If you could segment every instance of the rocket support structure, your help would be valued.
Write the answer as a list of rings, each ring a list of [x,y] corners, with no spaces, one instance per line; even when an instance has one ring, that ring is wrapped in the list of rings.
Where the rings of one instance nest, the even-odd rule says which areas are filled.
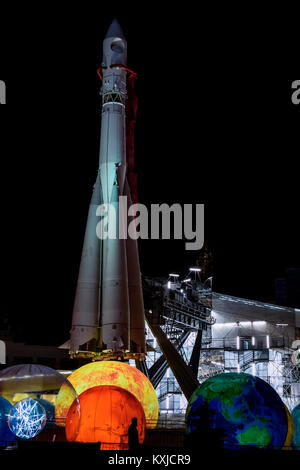
[[[109,358],[124,358],[145,359],[145,326],[144,309],[137,240],[119,237],[120,196],[127,196],[127,206],[132,205],[130,189],[127,178],[126,139],[126,126],[127,74],[133,75],[127,68],[127,43],[121,28],[115,19],[109,29],[103,43],[102,82],[102,114],[99,168],[89,209],[73,312],[70,346],[70,357],[91,357],[99,360]],[[96,230],[100,219],[96,209],[101,205],[107,208],[107,221],[108,233],[115,233],[117,237],[100,237]]]

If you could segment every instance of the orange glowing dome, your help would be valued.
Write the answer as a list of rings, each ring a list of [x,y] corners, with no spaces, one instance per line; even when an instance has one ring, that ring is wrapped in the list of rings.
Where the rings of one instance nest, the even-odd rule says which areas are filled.
[[[115,449],[128,450],[128,430],[133,418],[137,418],[137,428],[140,444],[144,442],[146,425],[144,411],[142,406],[136,398],[128,391],[119,387],[113,386],[96,386],[85,391],[79,397],[81,414],[78,418],[76,402],[73,403],[69,410],[66,421],[66,436],[68,441],[85,442],[101,442],[101,449]],[[77,435],[73,432],[76,427],[80,427]],[[80,419],[80,423],[75,422]]]
[[[99,361],[90,363],[83,366],[75,371],[68,377],[68,381],[72,384],[78,396],[87,390],[102,385],[111,385],[125,389],[135,396],[142,406],[144,410],[146,419],[146,428],[155,428],[157,423],[159,407],[155,390],[146,376],[136,368],[124,362],[110,361]],[[70,395],[69,390],[63,385],[58,393],[56,402],[55,415],[57,422],[63,417],[67,416],[69,409],[73,402],[74,397]]]

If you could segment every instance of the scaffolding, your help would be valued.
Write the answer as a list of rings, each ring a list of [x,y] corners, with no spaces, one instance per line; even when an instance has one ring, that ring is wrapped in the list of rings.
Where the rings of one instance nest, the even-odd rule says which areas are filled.
[[[175,413],[182,414],[185,410],[187,403],[187,398],[200,383],[197,379],[201,348],[208,345],[211,341],[211,327],[214,323],[214,319],[211,313],[212,295],[210,286],[201,283],[199,276],[200,268],[191,268],[187,277],[180,283],[178,274],[171,274],[167,280],[155,279],[144,279],[144,294],[146,311],[147,327],[147,343],[151,345],[153,351],[147,353],[146,363],[149,377],[156,389],[160,406],[161,414]]]
[[[211,377],[224,372],[247,373],[261,378],[269,383],[278,393],[290,412],[300,401],[300,365],[294,360],[295,354],[292,344],[295,338],[287,336],[291,331],[273,322],[271,314],[267,321],[245,321],[241,321],[236,312],[234,322],[225,324],[233,326],[221,337],[217,337],[212,332],[215,322],[212,306],[212,292],[197,281],[179,282],[178,278],[171,275],[167,282],[159,280],[152,281],[150,309],[148,311],[152,321],[164,332],[165,336],[173,345],[186,365],[193,369],[199,385]],[[180,386],[171,368],[159,347],[158,337],[152,328],[147,327],[147,342],[154,350],[147,353],[146,366],[150,373],[149,377],[156,389],[159,402],[161,415],[184,415],[187,405],[186,394]],[[240,298],[241,303],[245,304],[256,313],[261,305]],[[238,307],[238,299],[234,299],[234,308]],[[280,311],[281,307],[271,306],[275,310]],[[264,304],[263,308],[269,307]]]
[[[295,351],[288,347],[274,347],[259,349],[241,349],[218,347],[210,347],[212,343],[201,348],[197,380],[202,383],[209,378],[221,373],[235,372],[240,373],[244,372],[261,378],[270,384],[278,393],[289,410],[292,411],[296,405],[300,403],[300,365],[294,364],[292,359]],[[171,370],[168,366],[164,375],[156,389],[160,407],[161,414],[183,414],[186,410],[187,402]],[[149,369],[161,355],[155,339],[148,328],[147,330],[148,340],[153,345],[155,352],[148,353],[147,358],[147,364]],[[191,332],[186,340],[182,349],[182,355],[188,363],[191,356],[196,334],[195,332]]]

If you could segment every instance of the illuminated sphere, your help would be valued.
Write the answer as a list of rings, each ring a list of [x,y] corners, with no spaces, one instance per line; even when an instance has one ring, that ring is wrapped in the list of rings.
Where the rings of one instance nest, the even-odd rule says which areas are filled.
[[[294,426],[294,430],[293,441],[292,440],[293,447],[298,448],[300,449],[300,404],[299,404],[293,409],[292,413],[292,417]]]
[[[101,449],[128,449],[128,430],[133,417],[137,418],[137,427],[140,445],[144,442],[146,425],[144,411],[142,406],[136,398],[128,391],[119,387],[111,386],[96,386],[85,391],[79,397],[81,414],[80,419],[79,431],[76,436],[75,442],[101,442]],[[74,416],[76,416],[76,402],[70,408],[67,416],[66,425],[66,434],[67,440],[73,440],[74,430],[77,426],[76,419],[74,421]]]
[[[46,423],[46,412],[44,408],[37,400],[30,398],[26,398],[16,403],[12,409],[9,414],[8,423],[10,430],[18,437],[22,439],[30,439],[36,436],[41,432],[44,427]]]
[[[102,385],[111,385],[122,388],[132,393],[142,405],[145,413],[147,428],[154,428],[157,423],[159,407],[155,390],[146,376],[136,368],[124,362],[110,361],[100,361],[87,364],[78,369],[67,378],[74,388],[78,396],[87,390],[94,387]],[[62,416],[66,416],[69,409],[73,402],[73,397],[70,393],[69,389],[63,385],[60,390],[56,401],[55,416],[58,421]]]
[[[285,410],[287,415],[288,425],[287,433],[285,441],[283,445],[283,449],[287,449],[288,450],[291,448],[292,444],[293,437],[294,431],[294,427],[293,420],[291,414],[285,404]]]
[[[55,408],[54,404],[49,401],[45,399],[44,399],[39,398],[35,400],[38,401],[39,405],[40,403],[44,409],[46,413],[46,427],[47,429],[51,428],[55,428]]]
[[[11,411],[13,407],[9,401],[4,398],[5,397],[0,396],[0,447],[3,446],[7,446],[12,443],[15,439],[15,436],[9,428],[8,423],[9,412]]]
[[[220,447],[229,449],[250,448],[281,448],[285,443],[288,432],[288,419],[285,407],[277,392],[266,382],[258,377],[243,373],[223,373],[210,378],[197,388],[190,399],[186,414],[186,432],[194,446],[204,436],[209,440],[208,444],[213,441],[219,443]]]

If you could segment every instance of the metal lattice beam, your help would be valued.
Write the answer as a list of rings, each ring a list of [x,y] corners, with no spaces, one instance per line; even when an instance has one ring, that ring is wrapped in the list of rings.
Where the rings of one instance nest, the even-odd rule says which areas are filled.
[[[169,365],[181,389],[188,401],[194,391],[200,385],[194,374],[189,366],[188,366],[180,355],[176,348],[167,337],[166,335],[160,326],[152,324],[150,315],[147,315],[146,318],[148,324],[159,345],[159,346]]]
[[[168,363],[166,359],[163,354],[162,354],[152,366],[149,370],[149,378],[154,388],[156,388],[159,384],[164,376],[168,367]],[[176,346],[180,351],[184,344],[190,333],[190,331],[184,331],[181,335],[178,341]]]
[[[199,363],[201,350],[202,338],[202,330],[198,330],[197,336],[195,342],[190,360],[189,365],[196,378],[197,378],[198,374]]]

